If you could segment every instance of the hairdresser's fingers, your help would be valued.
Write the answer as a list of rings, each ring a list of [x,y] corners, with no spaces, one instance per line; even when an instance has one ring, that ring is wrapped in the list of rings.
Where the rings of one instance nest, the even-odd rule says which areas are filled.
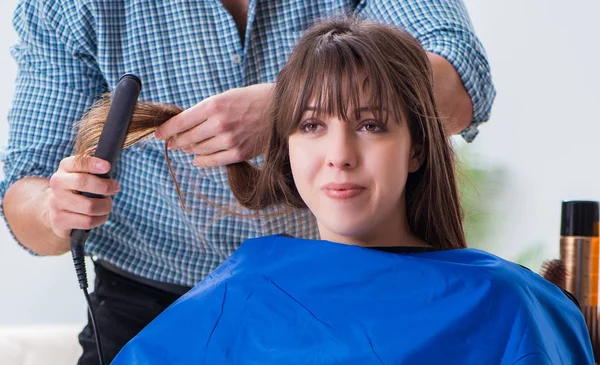
[[[214,115],[219,108],[214,96],[206,99],[186,110],[171,118],[161,125],[155,132],[155,138],[159,140],[166,140],[172,137],[188,130],[202,123],[208,119],[209,115]]]
[[[175,150],[183,148],[187,146],[197,144],[224,133],[227,133],[231,128],[229,124],[219,119],[210,119],[182,133],[177,134],[169,139],[168,144],[169,149]]]
[[[238,148],[243,142],[242,138],[238,138],[233,134],[223,134],[206,140],[202,142],[188,145],[182,148],[182,151],[189,154],[210,155],[222,151]],[[247,151],[240,151],[241,157],[246,157],[243,153]]]
[[[108,215],[100,216],[92,216],[69,212],[62,210],[54,210],[50,209],[50,219],[53,232],[58,236],[64,238],[68,238],[73,229],[81,229],[86,230],[95,228],[105,223],[108,218]]]
[[[49,184],[54,194],[64,191],[72,191],[85,192],[102,195],[108,195],[108,196],[117,194],[120,188],[118,182],[113,179],[105,179],[94,175],[83,173],[68,173],[60,170],[51,176]]]
[[[206,168],[211,167],[223,166],[227,165],[232,164],[246,160],[239,149],[231,149],[223,151],[217,152],[213,154],[208,155],[204,155],[198,156],[194,158],[193,163],[196,167]]]
[[[85,172],[95,174],[102,174],[107,173],[110,169],[110,163],[106,161],[96,157],[90,156],[71,156],[61,160],[59,166],[59,170],[72,173],[77,172]]]
[[[49,224],[55,234],[60,237],[66,238],[69,236],[72,229],[91,229],[105,223],[112,208],[112,199],[108,197],[98,199],[88,198],[72,192],[60,191],[51,195],[49,201]]]
[[[50,206],[57,210],[63,210],[69,212],[92,216],[102,216],[107,215],[112,211],[113,203],[111,197],[97,198],[89,198],[77,193],[64,191],[52,195],[49,201]]]

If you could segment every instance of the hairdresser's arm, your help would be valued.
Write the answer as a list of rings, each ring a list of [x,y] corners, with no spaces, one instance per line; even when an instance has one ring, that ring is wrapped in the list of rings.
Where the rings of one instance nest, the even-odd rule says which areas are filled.
[[[22,246],[40,255],[58,255],[67,252],[69,248],[69,240],[63,237],[58,237],[44,222],[42,218],[46,209],[43,207],[48,205],[47,193],[49,186],[49,179],[34,177],[30,177],[21,179],[12,185],[6,192],[3,202],[3,207],[5,218],[14,236]]]
[[[450,130],[454,131],[468,124],[461,134],[466,140],[471,142],[478,132],[478,125],[488,120],[496,93],[492,81],[489,65],[484,48],[475,33],[463,0],[438,0],[432,1],[410,0],[399,1],[395,0],[376,0],[364,2],[364,6],[359,9],[361,16],[382,22],[397,25],[407,30],[420,41],[427,52],[441,56],[442,59],[432,59],[435,76],[435,89],[443,113],[450,116],[448,119]],[[470,98],[472,106],[472,117],[469,124],[466,120],[468,112],[467,103],[463,101],[464,94],[459,92],[457,97],[453,95],[454,90],[461,90],[456,85],[456,75],[458,75],[463,86]],[[444,59],[453,66],[454,74],[450,70]]]
[[[461,80],[459,75],[449,61],[437,54],[428,52],[428,56],[432,66],[434,77],[434,84],[437,102],[441,114],[445,121],[447,129],[451,134],[456,134],[468,127],[471,123],[473,116],[473,106],[470,97]]]
[[[16,8],[13,21],[18,39],[10,51],[18,67],[14,96],[7,118],[10,125],[8,143],[2,152],[4,177],[0,184],[0,211],[15,239],[32,251],[41,254],[59,254],[68,250],[66,226],[51,223],[50,207],[52,203],[51,194],[55,194],[49,181],[56,178],[57,170],[67,171],[61,161],[73,153],[74,124],[96,97],[106,90],[106,82],[98,67],[93,63],[94,39],[85,38],[94,34],[93,24],[89,22],[90,17],[84,14],[86,6],[68,7],[57,1],[20,1]],[[71,195],[65,193],[55,200],[59,204],[73,202]]]
[[[59,255],[68,251],[70,246],[69,237],[72,229],[91,229],[105,223],[112,208],[112,200],[108,197],[100,199],[86,198],[75,191],[84,191],[96,194],[111,196],[118,192],[118,186],[115,180],[103,179],[89,173],[98,174],[106,173],[110,166],[107,162],[93,157],[84,158],[80,164],[74,157],[68,157],[62,161],[58,170],[50,179],[35,177],[28,177],[17,181],[7,190],[2,204],[6,220],[13,234],[20,244],[31,251],[40,255]]]

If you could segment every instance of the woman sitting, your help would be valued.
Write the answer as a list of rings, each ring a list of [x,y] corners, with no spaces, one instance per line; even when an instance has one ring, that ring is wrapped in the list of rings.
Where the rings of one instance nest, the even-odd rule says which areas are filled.
[[[480,250],[466,248],[454,170],[454,156],[435,103],[430,65],[423,49],[411,35],[395,27],[352,19],[333,19],[312,27],[301,39],[277,79],[266,156],[262,167],[244,163],[227,167],[231,188],[240,204],[254,210],[278,207],[283,215],[287,209],[309,209],[317,219],[321,240],[307,240],[279,235],[247,240],[228,260],[151,323],[124,347],[112,364],[574,364],[593,364],[592,348],[584,320],[578,307],[558,288],[527,269]]]

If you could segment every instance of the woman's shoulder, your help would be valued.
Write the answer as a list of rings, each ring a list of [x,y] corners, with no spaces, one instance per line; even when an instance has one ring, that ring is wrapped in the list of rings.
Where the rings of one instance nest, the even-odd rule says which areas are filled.
[[[573,297],[560,288],[546,280],[530,269],[524,266],[479,249],[465,248],[466,249],[442,250],[417,255],[423,260],[434,260],[439,267],[446,269],[449,274],[460,275],[465,281],[484,282],[499,293],[516,299],[520,298],[530,300],[533,293],[536,300],[551,299],[560,304],[577,307],[578,303]]]

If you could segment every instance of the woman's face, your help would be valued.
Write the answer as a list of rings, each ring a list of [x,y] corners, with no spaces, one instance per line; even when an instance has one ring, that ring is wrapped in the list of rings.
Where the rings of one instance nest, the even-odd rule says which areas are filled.
[[[376,119],[369,105],[360,105],[360,119],[345,121],[335,116],[317,117],[313,106],[309,106],[304,112],[297,129],[289,138],[289,156],[295,184],[302,198],[317,219],[322,239],[345,243],[367,245],[371,242],[381,242],[380,235],[385,234],[389,240],[400,239],[396,233],[406,227],[405,220],[404,190],[408,174],[418,169],[419,163],[413,152],[409,130],[406,122],[399,122],[389,117],[387,123]],[[347,110],[347,116],[354,118],[354,111]]]

